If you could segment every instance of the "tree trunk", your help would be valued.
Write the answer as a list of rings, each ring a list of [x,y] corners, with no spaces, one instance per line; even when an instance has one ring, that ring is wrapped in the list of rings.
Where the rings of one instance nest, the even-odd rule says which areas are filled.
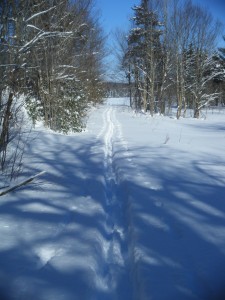
[[[11,110],[13,99],[13,94],[14,93],[10,92],[8,100],[6,105],[6,109],[3,118],[3,122],[2,129],[0,137],[0,148],[1,168],[3,171],[6,158],[7,144],[8,146],[9,138],[9,129],[11,114]]]
[[[195,99],[194,112],[194,118],[195,118],[199,119],[200,115],[200,114],[199,99],[197,99],[199,98]]]

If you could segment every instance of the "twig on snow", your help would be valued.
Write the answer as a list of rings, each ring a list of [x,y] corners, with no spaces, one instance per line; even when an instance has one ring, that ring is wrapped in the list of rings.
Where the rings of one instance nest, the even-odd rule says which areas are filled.
[[[20,183],[10,188],[6,189],[6,190],[1,192],[0,195],[1,196],[2,196],[22,186],[26,185],[31,182],[38,177],[44,174],[45,173],[47,172],[45,171],[43,171],[35,175]]]

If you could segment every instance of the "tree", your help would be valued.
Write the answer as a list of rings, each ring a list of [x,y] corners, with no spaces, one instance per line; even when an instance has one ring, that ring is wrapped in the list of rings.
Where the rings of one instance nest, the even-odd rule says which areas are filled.
[[[103,89],[101,85],[102,61],[104,46],[104,37],[96,16],[93,12],[92,0],[77,0],[73,1],[65,0],[2,0],[0,4],[0,96],[0,118],[1,122],[0,131],[0,155],[3,169],[8,145],[10,139],[9,134],[16,116],[15,103],[18,99],[22,99],[26,108],[34,123],[39,119],[44,120],[45,125],[52,129],[66,133],[71,130],[78,131],[84,126],[83,119],[89,102],[93,103],[101,100],[103,93]]]
[[[19,63],[18,52],[18,47],[16,47],[16,43],[19,24],[19,20],[15,18],[15,14],[18,14],[16,2],[12,1],[1,1],[0,6],[0,74],[1,78],[0,83],[0,156],[0,171],[10,175],[11,177],[15,176],[20,167],[20,163],[23,153],[23,142],[21,138],[23,118],[22,114],[20,110],[21,104],[18,100],[19,89],[23,82],[24,72]]]
[[[217,74],[218,74],[214,79],[214,84],[216,84],[220,93],[217,103],[220,104],[225,104],[225,48],[221,48],[221,46],[218,50],[218,55],[215,57]],[[223,39],[225,43],[225,36],[223,36]]]
[[[177,114],[178,119],[181,115],[182,108],[187,106],[187,96],[192,94],[192,99],[195,118],[199,118],[200,109],[206,104],[213,100],[216,95],[214,93],[208,94],[210,92],[207,88],[209,82],[215,74],[214,72],[209,72],[209,69],[214,67],[212,58],[216,39],[219,32],[220,24],[213,19],[210,13],[189,1],[181,2],[179,0],[174,2],[173,14],[171,16],[171,30],[174,47],[176,71],[176,78],[177,102],[178,105]],[[187,57],[187,51],[189,51],[189,57]]]
[[[207,106],[217,98],[219,94],[217,91],[210,90],[210,82],[218,76],[220,75],[220,71],[216,68],[216,61],[214,55],[207,55],[206,53],[202,53],[197,49],[191,55],[187,62],[187,69],[189,73],[188,79],[186,81],[187,86],[186,89],[191,95],[193,100],[192,102],[194,113],[194,118],[199,118],[202,107]]]
[[[134,6],[133,10],[135,14],[133,18],[134,24],[134,28],[131,29],[128,39],[128,50],[125,55],[125,59],[130,67],[135,85],[135,106],[138,110],[143,106],[145,111],[149,108],[151,115],[153,115],[155,110],[155,105],[157,74],[157,69],[159,66],[161,51],[160,36],[162,32],[160,28],[162,25],[158,18],[157,14],[151,8],[148,0],[142,0],[140,6]]]

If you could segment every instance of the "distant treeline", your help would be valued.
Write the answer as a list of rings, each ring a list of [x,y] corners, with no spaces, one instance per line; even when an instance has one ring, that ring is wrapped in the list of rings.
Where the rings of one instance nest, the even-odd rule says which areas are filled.
[[[121,82],[105,82],[103,83],[105,92],[105,97],[109,98],[126,97],[130,97],[131,89],[132,91],[133,86],[128,84],[129,83]]]

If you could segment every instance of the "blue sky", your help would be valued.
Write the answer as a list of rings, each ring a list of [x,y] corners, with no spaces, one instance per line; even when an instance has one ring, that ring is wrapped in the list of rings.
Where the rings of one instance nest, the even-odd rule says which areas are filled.
[[[101,19],[107,33],[114,31],[118,27],[123,28],[127,28],[129,23],[129,19],[132,15],[131,7],[135,5],[140,4],[140,0],[96,0],[97,7],[101,10],[102,14],[102,18]],[[193,0],[193,3],[200,4],[209,9],[213,16],[217,18],[225,24],[225,0]]]
[[[140,1],[130,0],[96,0],[97,5],[100,9],[102,14],[102,23],[105,27],[106,32],[109,33],[112,31],[114,31],[117,27],[128,28],[129,23],[129,19],[132,15],[132,11],[131,7],[133,7],[136,3],[136,6],[139,2]]]

